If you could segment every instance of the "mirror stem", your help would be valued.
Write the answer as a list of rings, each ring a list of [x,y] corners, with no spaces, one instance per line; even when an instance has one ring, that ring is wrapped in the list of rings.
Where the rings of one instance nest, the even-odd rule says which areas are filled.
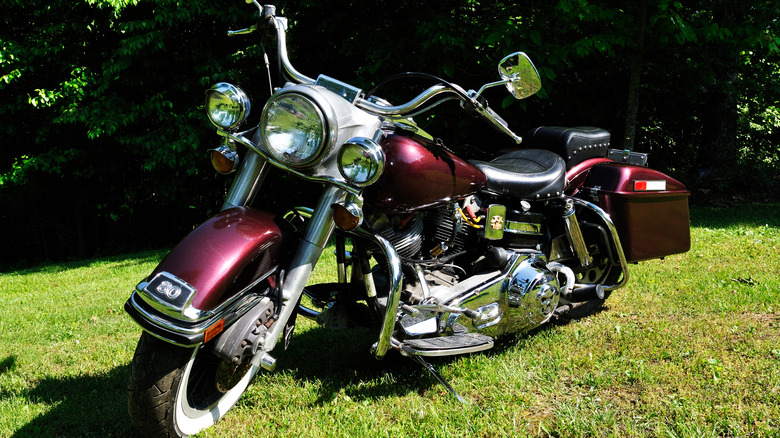
[[[486,89],[498,86],[504,85],[511,82],[511,79],[507,79],[505,80],[489,83],[484,85],[476,92],[476,96],[480,96],[483,92]]]

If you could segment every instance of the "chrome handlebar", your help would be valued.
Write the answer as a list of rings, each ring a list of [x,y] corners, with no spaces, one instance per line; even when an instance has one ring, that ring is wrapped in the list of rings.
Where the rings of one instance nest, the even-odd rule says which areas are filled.
[[[507,122],[485,104],[483,105],[477,98],[481,92],[471,90],[467,92],[456,85],[449,86],[438,84],[430,87],[408,102],[401,105],[389,106],[379,104],[361,97],[356,98],[354,102],[357,107],[374,115],[392,118],[401,118],[408,117],[436,96],[451,94],[455,96],[448,96],[435,103],[431,107],[446,100],[457,99],[472,109],[500,131],[512,137],[515,142],[519,144],[523,140],[509,128]],[[260,27],[264,24],[274,31],[277,39],[277,49],[282,68],[292,82],[300,84],[316,84],[316,80],[301,73],[293,67],[289,59],[286,42],[286,33],[288,25],[286,18],[276,16],[276,6],[268,5],[261,6],[256,0],[248,0],[256,5],[260,11]],[[258,24],[248,28],[234,31],[229,31],[227,35],[240,35],[252,33],[258,30]]]

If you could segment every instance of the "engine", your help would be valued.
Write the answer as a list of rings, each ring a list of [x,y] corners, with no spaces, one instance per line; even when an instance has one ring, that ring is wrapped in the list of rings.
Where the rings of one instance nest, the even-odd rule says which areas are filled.
[[[408,262],[435,265],[437,260],[445,260],[449,263],[461,256],[470,259],[460,263],[472,263],[474,259],[486,256],[490,248],[495,247],[541,250],[547,236],[544,213],[530,211],[530,205],[523,205],[518,209],[507,208],[500,205],[494,205],[472,196],[458,202],[453,202],[440,207],[402,215],[383,215],[373,219],[372,227],[392,244],[398,254]],[[501,237],[495,238],[485,229],[494,227],[495,215],[492,210],[495,206],[501,209]],[[461,265],[467,272],[472,271]]]
[[[494,204],[481,208],[476,197],[459,202],[455,202],[433,209],[401,215],[384,215],[373,219],[371,226],[392,244],[405,265],[405,299],[412,303],[421,303],[432,297],[440,303],[474,309],[481,315],[479,320],[463,321],[463,317],[457,318],[458,323],[485,333],[496,334],[500,332],[523,330],[537,326],[549,319],[557,305],[563,288],[558,279],[558,273],[547,260],[542,248],[547,236],[543,213],[531,212],[529,206],[524,205],[517,210],[503,208],[503,236],[497,239],[486,236],[485,227],[490,226]],[[480,289],[480,294],[470,293]]]
[[[383,217],[372,227],[392,244],[399,256],[409,261],[432,262],[438,259],[459,253],[465,250],[467,244],[475,238],[477,230],[467,226],[459,215],[457,202],[442,207],[428,211],[401,216]]]

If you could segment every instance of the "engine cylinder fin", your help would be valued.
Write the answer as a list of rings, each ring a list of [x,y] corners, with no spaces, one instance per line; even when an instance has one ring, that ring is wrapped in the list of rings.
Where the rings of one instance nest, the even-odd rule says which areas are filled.
[[[444,244],[451,251],[458,251],[465,248],[468,229],[464,226],[460,217],[456,212],[454,204],[430,212],[426,217],[426,222],[427,234],[433,237],[431,242],[434,246]]]
[[[423,221],[419,216],[415,215],[406,223],[404,227],[399,228],[390,223],[384,225],[378,228],[377,232],[390,242],[400,257],[411,258],[418,254],[422,246],[423,240]]]

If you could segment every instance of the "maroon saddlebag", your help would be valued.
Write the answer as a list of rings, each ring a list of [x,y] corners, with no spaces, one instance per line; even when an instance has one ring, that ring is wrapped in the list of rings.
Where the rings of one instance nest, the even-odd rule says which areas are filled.
[[[628,261],[632,262],[663,257],[668,255],[686,252],[690,249],[690,228],[688,202],[689,192],[682,183],[660,172],[645,167],[613,162],[596,165],[591,169],[584,185],[585,191],[597,196],[600,205],[611,217],[615,224]]]

